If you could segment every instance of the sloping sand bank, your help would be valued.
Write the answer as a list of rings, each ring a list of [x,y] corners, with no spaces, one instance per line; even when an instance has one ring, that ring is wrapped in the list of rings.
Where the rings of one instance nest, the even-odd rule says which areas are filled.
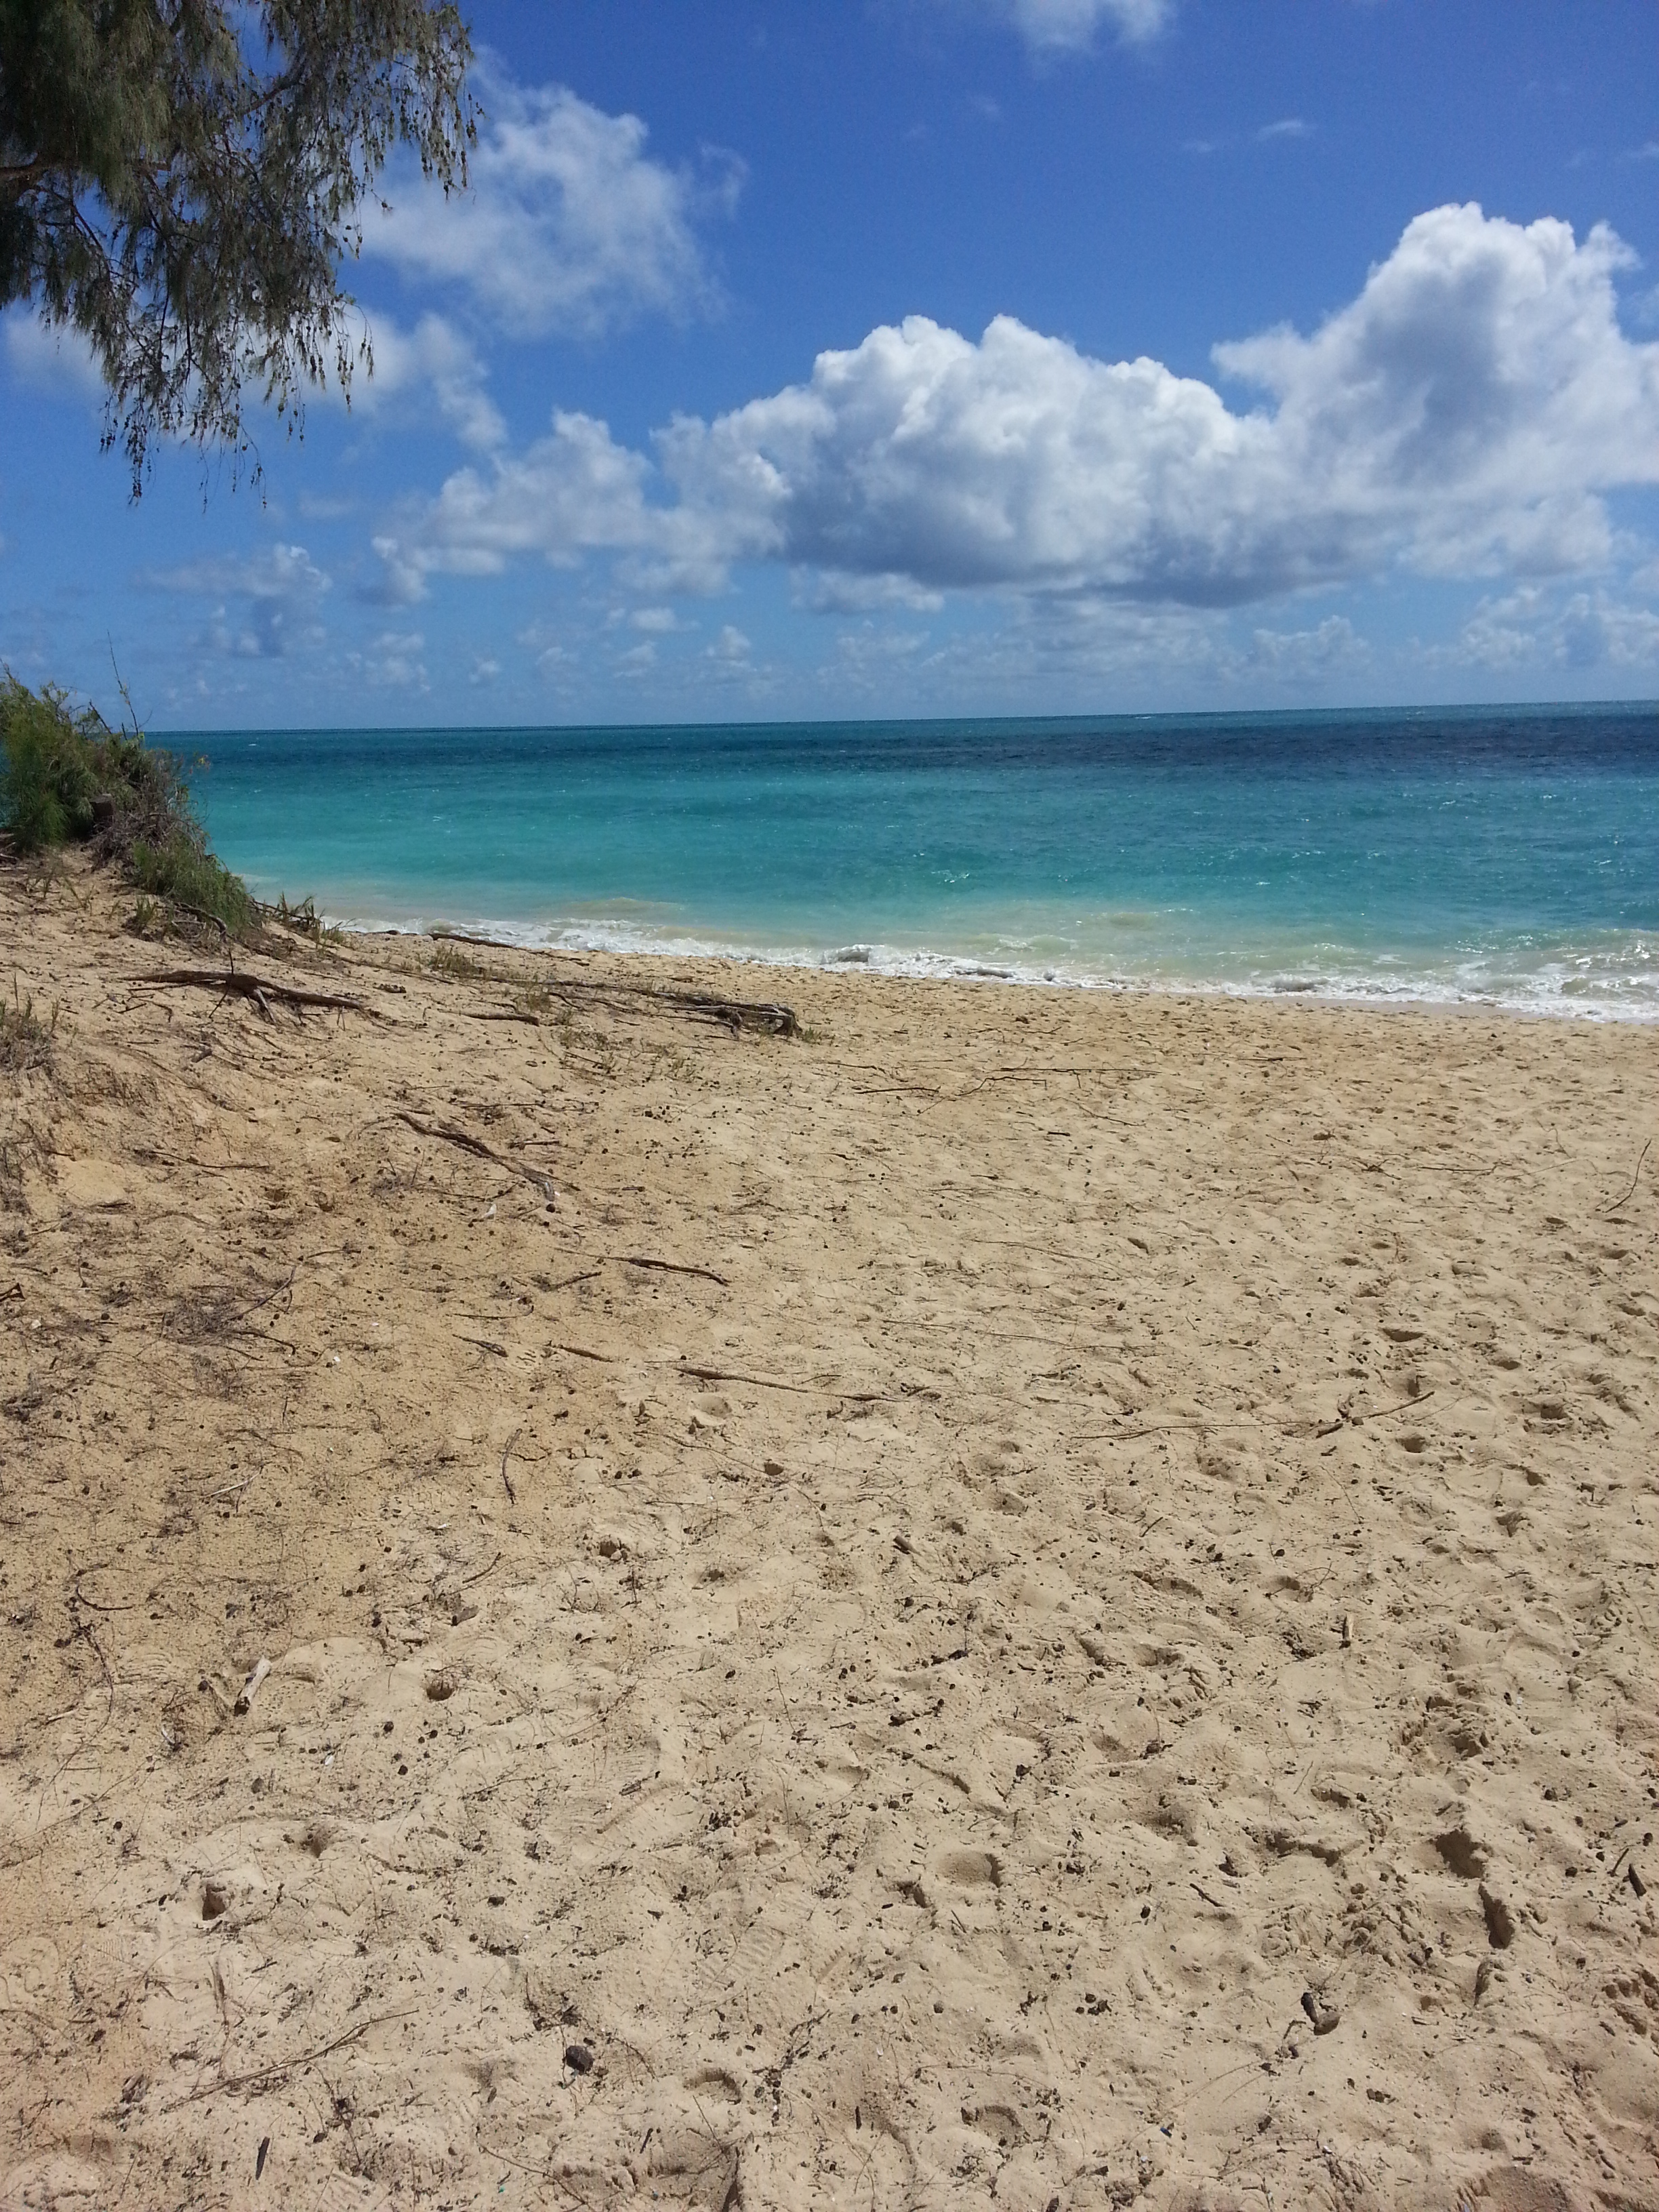
[[[133,940],[112,886],[82,874],[40,890],[0,878],[0,981],[60,1011],[52,1065],[0,1071],[0,2204],[930,2206],[1641,2206],[1659,2202],[1659,1034],[1653,1030],[531,958],[388,940],[260,970],[363,999],[378,1016],[293,1013],[137,979],[205,956]],[[732,1034],[637,994],[664,981],[793,1003],[805,1039]]]

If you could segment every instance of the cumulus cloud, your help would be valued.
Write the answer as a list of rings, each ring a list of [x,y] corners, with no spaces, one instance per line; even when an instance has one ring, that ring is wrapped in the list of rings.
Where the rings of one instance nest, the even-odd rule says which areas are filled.
[[[1153,39],[1165,26],[1174,13],[1173,0],[998,0],[997,12],[1012,20],[1034,50],[1085,49],[1091,45],[1099,28],[1104,25],[1129,43]]]
[[[1346,616],[1330,616],[1315,627],[1285,633],[1261,628],[1255,632],[1248,657],[1249,671],[1267,674],[1284,683],[1319,683],[1364,668],[1370,660],[1370,649]]]
[[[818,576],[827,603],[985,590],[1203,608],[1235,606],[1407,567],[1431,574],[1558,575],[1607,563],[1614,544],[1603,495],[1659,480],[1659,345],[1632,342],[1620,330],[1613,279],[1631,257],[1602,227],[1578,242],[1566,223],[1546,219],[1523,228],[1464,205],[1419,216],[1354,300],[1309,337],[1285,327],[1214,350],[1218,369],[1262,400],[1235,409],[1214,386],[1146,359],[1107,363],[1001,316],[975,342],[920,316],[872,332],[856,349],[821,354],[809,380],[708,422],[681,416],[656,434],[653,457],[618,445],[595,418],[563,413],[535,446],[452,476],[436,499],[377,541],[399,590],[417,598],[432,570],[488,574],[526,554],[562,563],[609,550],[647,588],[713,589],[734,562],[777,562]]]
[[[315,617],[319,599],[331,589],[331,578],[316,565],[303,545],[276,544],[257,554],[214,556],[171,569],[147,572],[139,580],[151,588],[215,600],[207,633],[208,642],[217,650],[237,658],[270,659],[283,657],[296,647],[313,643],[321,633]],[[232,601],[243,604],[233,613]]]
[[[421,656],[424,641],[421,633],[386,630],[375,637],[366,649],[352,651],[346,655],[347,666],[360,678],[378,688],[422,691],[429,689],[429,678]]]
[[[467,467],[449,477],[434,502],[404,517],[374,539],[392,597],[409,604],[425,596],[428,575],[435,571],[472,575],[498,574],[516,557],[539,554],[556,566],[572,566],[585,554],[603,550],[630,556],[629,576],[647,587],[718,589],[743,538],[736,517],[685,503],[666,507],[647,502],[652,465],[647,457],[615,443],[605,424],[584,414],[559,411],[550,433],[519,454],[502,454],[484,469]]]
[[[1659,616],[1652,609],[1620,601],[1603,592],[1574,591],[1559,599],[1539,586],[1527,586],[1483,601],[1464,626],[1453,652],[1435,656],[1439,659],[1473,664],[1498,674],[1603,668],[1626,674],[1651,672],[1659,661]]]
[[[385,401],[429,388],[438,410],[465,445],[487,452],[505,442],[506,424],[484,388],[487,370],[472,345],[443,316],[428,313],[411,331],[404,331],[393,319],[378,317],[363,324],[372,352],[373,374],[353,380],[352,404],[355,410],[372,415]]]
[[[647,155],[647,126],[635,116],[609,116],[560,86],[526,90],[492,75],[484,86],[490,113],[471,163],[471,189],[448,198],[409,173],[392,191],[390,213],[365,210],[362,246],[419,278],[445,282],[462,289],[492,320],[515,334],[595,336],[649,311],[684,319],[716,306],[719,295],[697,232],[699,221],[734,208],[745,173],[737,156],[709,149],[700,172],[669,167]]]
[[[943,592],[921,586],[908,576],[894,574],[854,575],[803,570],[797,578],[796,603],[817,612],[852,614],[898,607],[914,612],[936,613],[946,604]]]

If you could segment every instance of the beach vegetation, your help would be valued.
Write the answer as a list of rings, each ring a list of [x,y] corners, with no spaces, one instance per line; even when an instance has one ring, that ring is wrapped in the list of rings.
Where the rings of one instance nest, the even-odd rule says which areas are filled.
[[[50,684],[37,694],[9,673],[0,679],[0,822],[24,855],[46,855],[68,844],[90,845],[99,859],[118,865],[131,883],[150,899],[213,923],[228,935],[242,935],[254,924],[258,908],[242,882],[212,854],[189,790],[189,763],[163,748],[150,745],[138,731],[112,730],[93,707],[73,711],[67,694]],[[158,919],[152,902],[137,933],[147,933]]]
[[[58,1010],[54,1005],[48,1022],[36,1013],[33,994],[24,994],[15,975],[11,1000],[0,998],[0,1068],[9,1074],[19,1074],[36,1067],[50,1065],[58,1019]]]
[[[89,708],[78,716],[70,714],[65,696],[51,685],[38,696],[9,677],[0,687],[0,771],[4,776],[4,820],[19,851],[32,855],[92,834],[97,778],[93,757],[102,730],[101,721]]]
[[[262,909],[267,920],[320,947],[337,945],[343,942],[344,932],[337,926],[325,923],[317,913],[313,897],[308,894],[296,904],[291,904],[285,896],[280,895],[275,905]]]
[[[489,972],[487,966],[451,938],[440,936],[434,944],[427,965],[432,973],[447,981],[474,980],[486,975]]]
[[[208,850],[194,823],[176,830],[160,845],[140,840],[131,850],[130,873],[137,887],[174,907],[207,921],[218,923],[229,936],[240,936],[255,922],[256,908],[243,883]]]
[[[556,993],[543,976],[532,970],[518,981],[513,991],[511,1003],[514,1011],[527,1019],[541,1023],[554,1021],[568,1024],[570,1013],[568,1000]]]
[[[389,155],[403,145],[446,191],[463,185],[477,123],[465,76],[472,55],[466,27],[453,0],[195,0],[183,7],[146,0],[0,0],[0,306],[34,307],[46,324],[76,333],[105,386],[104,447],[121,446],[138,496],[154,441],[178,438],[258,467],[243,408],[246,394],[302,428],[304,389],[331,379],[348,393],[355,367],[374,368],[365,326],[339,283],[340,264],[361,247],[362,215]]]

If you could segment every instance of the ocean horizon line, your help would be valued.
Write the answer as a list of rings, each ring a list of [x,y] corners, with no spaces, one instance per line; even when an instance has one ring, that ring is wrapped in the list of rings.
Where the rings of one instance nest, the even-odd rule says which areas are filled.
[[[1021,726],[1033,731],[1121,726],[1360,723],[1442,716],[1473,720],[1486,716],[1592,718],[1603,714],[1659,713],[1659,695],[1580,700],[1475,700],[1450,702],[1395,702],[1361,706],[1108,708],[1036,714],[1018,710],[948,714],[732,715],[680,718],[632,717],[483,720],[309,721],[144,725],[145,738],[160,744],[206,737],[295,737],[336,734],[491,736],[553,732],[562,734],[775,730],[945,730]]]

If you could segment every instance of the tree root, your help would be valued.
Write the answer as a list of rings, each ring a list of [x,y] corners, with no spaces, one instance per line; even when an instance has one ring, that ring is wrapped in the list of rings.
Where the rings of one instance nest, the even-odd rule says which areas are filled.
[[[378,1011],[354,995],[306,990],[237,969],[179,969],[158,972],[135,979],[139,984],[152,988],[193,988],[214,991],[221,996],[238,995],[253,1001],[267,1020],[274,1019],[272,1004],[284,1006],[301,1015],[307,1008],[360,1013],[376,1020],[382,1018]]]

